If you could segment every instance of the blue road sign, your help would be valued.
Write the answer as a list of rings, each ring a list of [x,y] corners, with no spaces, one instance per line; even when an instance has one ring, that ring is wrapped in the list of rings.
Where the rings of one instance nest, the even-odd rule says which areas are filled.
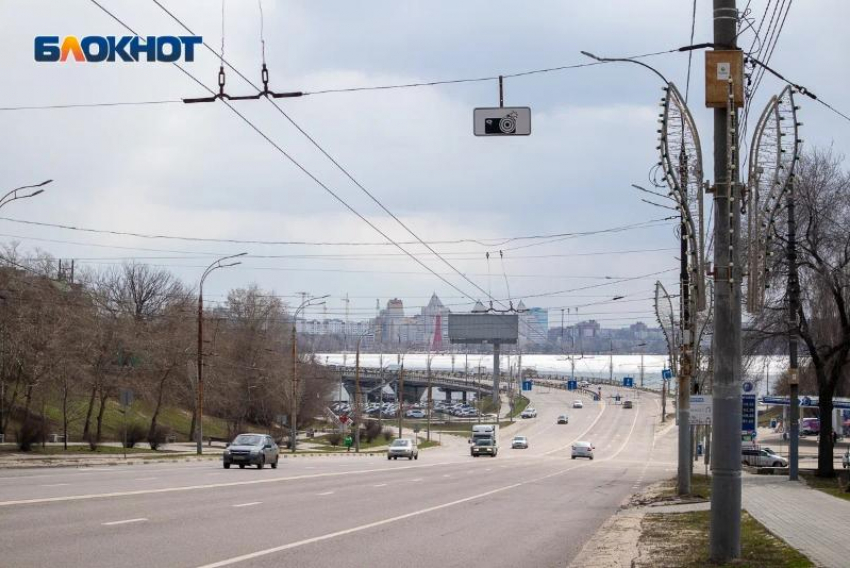
[[[567,381],[567,389],[570,390],[576,390],[577,388],[577,381],[575,380],[571,380]]]
[[[634,381],[633,377],[624,377],[623,380],[623,386],[626,387],[633,387],[634,385]]]
[[[532,389],[532,381],[528,380],[526,380],[522,382],[522,390],[525,391],[531,391]]]
[[[666,380],[670,380],[673,378],[673,374],[671,369],[662,369],[662,378]]]

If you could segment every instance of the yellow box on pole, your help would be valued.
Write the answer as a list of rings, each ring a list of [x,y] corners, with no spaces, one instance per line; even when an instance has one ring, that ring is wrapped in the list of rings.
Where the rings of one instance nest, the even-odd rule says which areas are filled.
[[[737,108],[743,107],[744,103],[743,74],[743,52],[739,50],[715,50],[706,52],[705,82],[706,90],[706,107],[711,108],[722,108],[728,106],[729,79],[733,79],[734,89],[734,103]]]

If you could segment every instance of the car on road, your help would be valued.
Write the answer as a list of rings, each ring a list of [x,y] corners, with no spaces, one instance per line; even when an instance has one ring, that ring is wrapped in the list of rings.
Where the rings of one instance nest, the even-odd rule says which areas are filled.
[[[387,460],[407,457],[410,460],[418,459],[418,448],[414,440],[409,438],[399,438],[392,442],[388,449]]]
[[[800,426],[800,436],[814,435],[815,436],[819,435],[820,431],[820,424],[819,419],[815,418],[802,418]]]
[[[623,402],[623,408],[626,409],[632,409],[633,407],[633,403],[631,400],[627,400]]]
[[[557,420],[557,424],[568,424],[569,422],[568,415],[564,414],[558,416]]]
[[[572,407],[575,408],[583,408],[583,402],[580,400],[574,400],[572,404]]]
[[[512,441],[511,445],[512,449],[528,449],[528,441],[527,437],[523,436],[515,436]]]
[[[254,465],[261,470],[267,463],[273,468],[277,468],[279,457],[279,448],[271,436],[260,434],[247,433],[237,435],[223,452],[223,467],[228,470],[231,465],[238,465],[241,469],[248,465]]]
[[[470,450],[471,456],[476,457],[483,455],[489,455],[495,458],[498,452],[498,447],[495,438],[481,438],[474,441]]]
[[[594,457],[593,452],[595,448],[592,443],[585,441],[576,441],[572,446],[571,459],[575,459],[578,457],[585,457],[593,460]]]
[[[780,456],[776,455],[773,451],[768,448],[744,447],[742,450],[742,463],[745,465],[759,467],[787,467],[788,463],[786,459]]]
[[[405,415],[407,418],[422,419],[426,417],[425,411],[418,409],[413,409],[407,411]]]
[[[580,381],[577,385],[581,388],[586,388],[590,386],[590,382],[586,381]]]
[[[520,416],[524,419],[529,418],[533,418],[537,417],[537,413],[536,409],[532,408],[525,408],[527,409],[523,410]]]
[[[850,449],[847,449],[849,450],[845,452],[842,457],[842,467],[846,469],[850,467]]]

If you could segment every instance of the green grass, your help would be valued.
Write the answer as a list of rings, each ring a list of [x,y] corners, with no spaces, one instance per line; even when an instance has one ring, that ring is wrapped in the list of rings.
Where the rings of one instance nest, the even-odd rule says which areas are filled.
[[[37,455],[60,455],[69,456],[81,454],[124,455],[124,448],[113,446],[100,446],[94,451],[90,450],[89,445],[77,445],[69,446],[66,451],[63,446],[50,445],[43,448],[41,445],[35,445],[30,453]],[[126,454],[155,454],[155,451],[145,448],[126,448]],[[0,447],[0,453],[15,453],[19,452],[17,446],[11,445]]]
[[[659,514],[655,513],[646,515],[642,522],[639,544],[644,562],[638,561],[636,566],[651,566],[655,568],[695,568],[709,566],[723,566],[741,568],[805,568],[815,566],[807,558],[770,532],[746,512],[742,512],[741,558],[729,564],[711,564],[708,559],[710,511],[699,512]]]
[[[703,474],[694,473],[691,482],[691,492],[689,496],[695,498],[710,499],[711,493],[711,477]],[[673,478],[664,482],[659,492],[659,496],[663,498],[674,498],[677,494],[677,479]]]
[[[778,419],[782,417],[782,408],[777,406],[776,407],[772,407],[765,411],[759,413],[758,420],[758,427],[768,427],[771,419]]]
[[[519,416],[529,405],[530,401],[527,397],[520,395],[515,399],[515,404],[513,409],[509,416],[515,418]]]
[[[839,476],[832,478],[822,478],[810,473],[804,473],[800,473],[808,486],[812,488],[842,499],[850,500],[850,488],[845,481],[842,485],[842,478]]]
[[[173,407],[162,407],[158,419],[158,424],[177,437],[177,441],[187,441],[192,415],[191,411]],[[102,437],[103,441],[120,441],[125,418],[119,403],[114,400],[109,400],[104,415]],[[69,404],[69,426],[68,430],[69,440],[81,442],[88,399],[76,399]],[[153,405],[138,399],[131,405],[126,418],[128,423],[138,423],[148,428],[154,410]],[[224,439],[228,437],[227,422],[223,419],[206,415],[203,421],[204,436]],[[62,433],[62,415],[61,406],[48,405],[45,409],[45,414],[49,422],[48,433]],[[100,406],[96,401],[89,427],[93,433],[96,429],[96,416]],[[253,425],[244,425],[245,431],[265,431],[264,427]],[[20,427],[13,420],[7,432],[15,432]]]

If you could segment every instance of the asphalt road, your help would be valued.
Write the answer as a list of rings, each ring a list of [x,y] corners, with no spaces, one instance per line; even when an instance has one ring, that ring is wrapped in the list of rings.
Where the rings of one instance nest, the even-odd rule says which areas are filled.
[[[660,406],[657,397],[643,393],[632,410],[541,387],[531,396],[539,415],[503,429],[499,457],[470,458],[465,438],[442,434],[443,447],[422,451],[418,461],[390,461],[380,457],[349,456],[282,459],[278,469],[222,469],[219,462],[0,472],[0,565],[13,567],[60,566],[115,567],[119,566],[196,567],[231,566],[353,567],[378,566],[433,567],[566,566],[598,528],[630,495],[644,485],[674,475],[674,429],[658,429]],[[570,460],[570,444],[576,440],[590,440],[597,447],[595,460]],[[529,436],[529,450],[510,450],[510,438],[517,433]],[[556,425],[556,416],[565,412],[571,417],[569,425]],[[584,409],[569,408],[574,397],[584,399]]]

